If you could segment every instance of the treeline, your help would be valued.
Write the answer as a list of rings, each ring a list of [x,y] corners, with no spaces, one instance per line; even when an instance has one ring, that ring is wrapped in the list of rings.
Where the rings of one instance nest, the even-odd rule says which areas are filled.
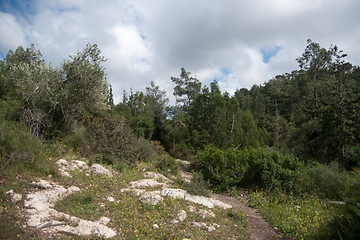
[[[159,141],[171,152],[176,156],[182,157],[195,154],[206,146],[211,145],[221,149],[266,146],[273,147],[291,152],[303,160],[325,163],[336,161],[342,166],[349,169],[358,166],[360,154],[360,85],[360,68],[345,61],[346,55],[334,45],[327,49],[323,48],[317,43],[308,40],[305,52],[297,59],[300,69],[292,72],[277,76],[260,86],[255,85],[249,90],[244,88],[237,90],[233,96],[226,92],[222,93],[215,79],[209,86],[201,86],[201,82],[182,67],[180,77],[170,77],[174,84],[175,106],[169,107],[165,92],[153,83],[147,88],[146,92],[124,93],[123,101],[116,106],[115,110],[124,116],[130,125],[138,135],[150,139]]]

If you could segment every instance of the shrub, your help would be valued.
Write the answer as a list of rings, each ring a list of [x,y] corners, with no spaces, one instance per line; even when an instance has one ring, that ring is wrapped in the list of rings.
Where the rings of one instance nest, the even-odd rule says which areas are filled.
[[[63,140],[66,145],[72,148],[76,151],[80,153],[80,155],[85,156],[90,156],[91,154],[91,150],[95,144],[94,140],[88,130],[84,127],[81,127],[78,129],[73,133],[65,136]]]
[[[92,134],[90,138],[86,135],[80,136],[80,140],[87,142],[90,139],[89,143],[91,144],[91,154],[97,156],[98,161],[113,165],[120,166],[124,163],[130,166],[134,166],[140,161],[150,161],[156,159],[158,147],[154,144],[142,138],[137,138],[133,133],[129,126],[125,123],[123,119],[118,117],[112,117],[108,116],[106,117],[99,117],[86,120],[86,125],[87,131]],[[72,140],[77,140],[74,136]]]
[[[179,174],[179,166],[175,160],[175,159],[166,154],[162,154],[156,159],[155,163],[155,167],[161,171],[164,175],[172,174],[176,176]]]
[[[203,175],[199,172],[193,172],[193,177],[190,183],[184,183],[184,187],[190,194],[199,195],[203,196],[208,197],[210,196],[210,192],[208,188],[208,184],[204,179]]]
[[[289,154],[282,154],[275,150],[271,150],[263,148],[247,148],[240,150],[230,149],[222,150],[212,147],[207,147],[197,155],[197,159],[194,164],[194,168],[198,170],[203,174],[205,179],[208,179],[214,188],[221,190],[225,190],[235,186],[251,187],[253,185],[258,185],[269,190],[292,191],[293,186],[296,178],[298,169],[302,166],[298,159]]]
[[[296,188],[298,193],[302,193],[317,194],[320,198],[335,199],[341,200],[344,194],[345,189],[346,185],[346,173],[341,169],[337,163],[334,162],[329,165],[318,164],[318,165],[305,168],[301,171],[300,170],[299,179]]]
[[[224,190],[232,186],[238,185],[240,183],[249,167],[247,160],[248,156],[248,152],[246,150],[242,151],[236,150],[235,149],[221,150],[214,147],[208,146],[202,151],[197,155],[197,159],[194,164],[194,168],[198,170],[203,174],[204,178],[209,180],[212,185],[215,189]]]
[[[45,159],[43,154],[44,148],[40,140],[31,135],[23,124],[15,122],[11,122],[4,120],[0,119],[0,156],[1,170],[7,167],[7,166],[17,164],[21,166],[34,167],[36,163],[41,161]]]
[[[287,191],[292,191],[292,188],[297,175],[297,171],[302,165],[297,158],[292,155],[287,153],[283,154],[276,150],[261,148],[251,149],[250,150],[248,159],[249,169],[246,173],[243,181],[243,185],[256,184],[261,186],[268,190]]]

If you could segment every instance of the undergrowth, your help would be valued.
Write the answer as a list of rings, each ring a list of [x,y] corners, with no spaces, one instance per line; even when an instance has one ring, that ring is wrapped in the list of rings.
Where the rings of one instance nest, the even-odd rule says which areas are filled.
[[[310,239],[314,236],[319,234],[319,231],[322,231],[321,227],[329,223],[339,213],[339,207],[335,204],[329,204],[329,201],[322,200],[317,197],[308,195],[302,197],[298,197],[282,194],[268,194],[262,191],[256,191],[249,196],[249,202],[250,206],[260,209],[260,211],[265,218],[269,221],[271,225],[277,228],[285,237],[293,239]]]

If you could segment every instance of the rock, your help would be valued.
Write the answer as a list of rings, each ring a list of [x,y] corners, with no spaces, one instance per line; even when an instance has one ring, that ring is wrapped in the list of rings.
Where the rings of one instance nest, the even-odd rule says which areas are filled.
[[[146,193],[142,195],[139,199],[139,201],[146,204],[150,204],[154,206],[158,204],[159,202],[163,200],[163,198],[159,195],[152,193]]]
[[[145,172],[144,175],[144,177],[148,178],[152,178],[156,180],[160,180],[167,183],[170,182],[171,182],[168,178],[161,174],[153,172]]]
[[[128,188],[127,188],[120,189],[120,192],[133,192],[137,195],[139,196],[140,195],[146,192],[144,189]]]
[[[211,232],[216,230],[216,229],[213,225],[209,225],[207,228],[208,231]]]
[[[15,203],[19,202],[22,198],[22,195],[17,193],[15,193],[12,189],[8,191],[4,194],[6,194],[10,196],[11,197],[11,201],[14,203]]]
[[[184,210],[180,210],[178,213],[178,219],[181,223],[182,222],[187,218],[187,214]]]
[[[214,213],[210,210],[205,210],[201,209],[196,213],[203,219],[210,218],[214,218],[216,217]]]
[[[104,216],[102,217],[98,220],[97,221],[98,223],[106,225],[107,224],[111,221],[111,219],[107,217]]]
[[[81,191],[79,187],[75,186],[72,186],[67,189],[68,193],[66,194],[71,194],[75,192],[80,192]]]
[[[192,164],[188,161],[177,159],[175,161],[183,165],[189,165]]]
[[[166,184],[157,182],[156,180],[152,179],[140,179],[140,180],[129,182],[130,188],[143,188],[154,187],[158,187],[158,186],[162,187],[166,186]]]
[[[208,225],[204,223],[199,223],[194,221],[191,225],[195,227],[197,227],[205,229],[210,232],[215,231],[216,229],[214,225],[212,224]]]
[[[224,209],[228,209],[233,207],[232,206],[215,199],[201,196],[197,196],[189,194],[185,190],[179,189],[166,188],[161,191],[161,195],[164,196],[168,196],[174,198],[179,198],[184,199],[191,202],[202,205],[209,208],[219,207]]]
[[[232,209],[229,214],[231,217],[237,217],[239,213],[238,212],[237,210],[233,209]]]
[[[110,202],[115,202],[115,199],[114,198],[110,196],[111,197],[109,197],[106,199]]]
[[[196,212],[196,208],[193,206],[189,206],[188,208],[189,212],[193,212],[192,213]]]
[[[111,221],[108,217],[103,217],[94,222],[85,220],[63,213],[57,211],[53,208],[56,202],[61,199],[74,192],[81,191],[77,186],[72,186],[67,189],[62,186],[55,183],[42,180],[32,184],[39,186],[40,190],[27,194],[24,204],[24,209],[27,219],[26,224],[31,227],[34,227],[38,229],[47,224],[52,223],[62,223],[65,225],[53,226],[42,230],[52,233],[62,232],[74,235],[82,235],[86,236],[95,235],[102,237],[109,238],[116,236],[116,232],[105,225]],[[55,219],[66,219],[68,222],[60,222]],[[65,224],[69,222],[70,225]]]
[[[88,169],[88,165],[85,162],[77,160],[73,160],[70,162],[64,159],[59,159],[61,160],[56,161],[56,163],[58,166],[60,175],[67,177],[71,177],[71,174],[70,176],[69,171],[71,171],[79,169],[81,170]]]
[[[154,224],[153,227],[153,229],[159,229],[159,225],[158,224]]]
[[[82,170],[86,169],[85,170],[89,168],[87,164],[83,161],[77,160],[72,160],[70,165],[71,169],[70,170],[82,169]]]
[[[91,167],[91,171],[96,174],[101,174],[105,175],[109,177],[112,177],[113,176],[110,170],[106,169],[106,168],[99,164],[93,164]]]

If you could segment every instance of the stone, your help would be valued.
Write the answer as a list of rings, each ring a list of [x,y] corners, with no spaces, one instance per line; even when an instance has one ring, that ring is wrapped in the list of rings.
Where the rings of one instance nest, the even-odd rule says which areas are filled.
[[[159,229],[159,225],[157,224],[153,224],[153,229]]]
[[[80,192],[81,191],[79,187],[75,186],[72,186],[67,189],[69,195],[70,194],[71,194],[75,192]]]
[[[178,213],[178,219],[181,223],[182,222],[187,218],[187,214],[184,210],[180,210]]]
[[[148,178],[152,178],[156,180],[160,180],[167,183],[170,182],[171,182],[168,178],[163,175],[159,173],[151,172],[145,172],[144,175],[144,177]]]
[[[188,208],[189,212],[193,212],[192,213],[196,212],[196,208],[193,206],[189,206]]]
[[[162,187],[166,186],[166,184],[157,182],[156,180],[152,179],[140,179],[140,180],[129,182],[130,188],[140,188],[157,187]]]
[[[109,197],[106,199],[110,202],[115,202],[115,199],[114,198],[110,196],[111,197]]]
[[[99,164],[93,164],[91,167],[91,171],[96,174],[101,174],[105,175],[109,177],[112,177],[113,176],[110,170],[107,169],[103,166]]]
[[[15,193],[12,189],[8,191],[5,193],[11,197],[11,201],[14,203],[16,203],[20,201],[21,201],[22,197],[22,195],[17,193]]]
[[[233,217],[237,217],[239,213],[238,212],[237,210],[233,209],[230,211],[230,216]]]
[[[211,232],[216,230],[215,226],[212,224],[208,225],[204,223],[199,223],[194,221],[191,225],[195,227],[206,229],[207,231]]]
[[[110,218],[104,216],[102,217],[98,220],[97,221],[97,222],[105,225],[109,223],[111,220]]]
[[[36,228],[40,228],[46,224],[51,223],[62,223],[65,225],[53,226],[42,230],[52,233],[62,232],[74,235],[81,235],[85,236],[96,235],[101,237],[110,238],[116,236],[116,232],[105,225],[111,221],[108,217],[102,217],[96,221],[88,221],[57,211],[53,208],[56,202],[74,192],[80,191],[79,187],[73,186],[66,188],[56,183],[45,181],[47,180],[41,180],[32,184],[39,186],[40,190],[35,191],[26,195],[26,198],[24,202],[24,208],[27,226]],[[65,219],[68,221],[64,222],[58,221],[57,219]]]
[[[152,193],[146,193],[142,195],[139,199],[139,201],[143,203],[148,204],[155,206],[156,205],[161,201],[164,199],[159,195]]]
[[[210,210],[207,210],[201,209],[196,213],[203,219],[210,218],[214,218],[216,217],[214,213]]]
[[[175,161],[183,165],[190,165],[191,163],[189,161],[177,159]]]
[[[221,208],[226,209],[232,208],[232,206],[215,199],[201,196],[197,196],[189,194],[185,190],[181,189],[166,188],[161,191],[161,195],[164,196],[168,196],[174,198],[180,198],[193,203],[202,205],[209,208],[213,208],[217,207]]]

